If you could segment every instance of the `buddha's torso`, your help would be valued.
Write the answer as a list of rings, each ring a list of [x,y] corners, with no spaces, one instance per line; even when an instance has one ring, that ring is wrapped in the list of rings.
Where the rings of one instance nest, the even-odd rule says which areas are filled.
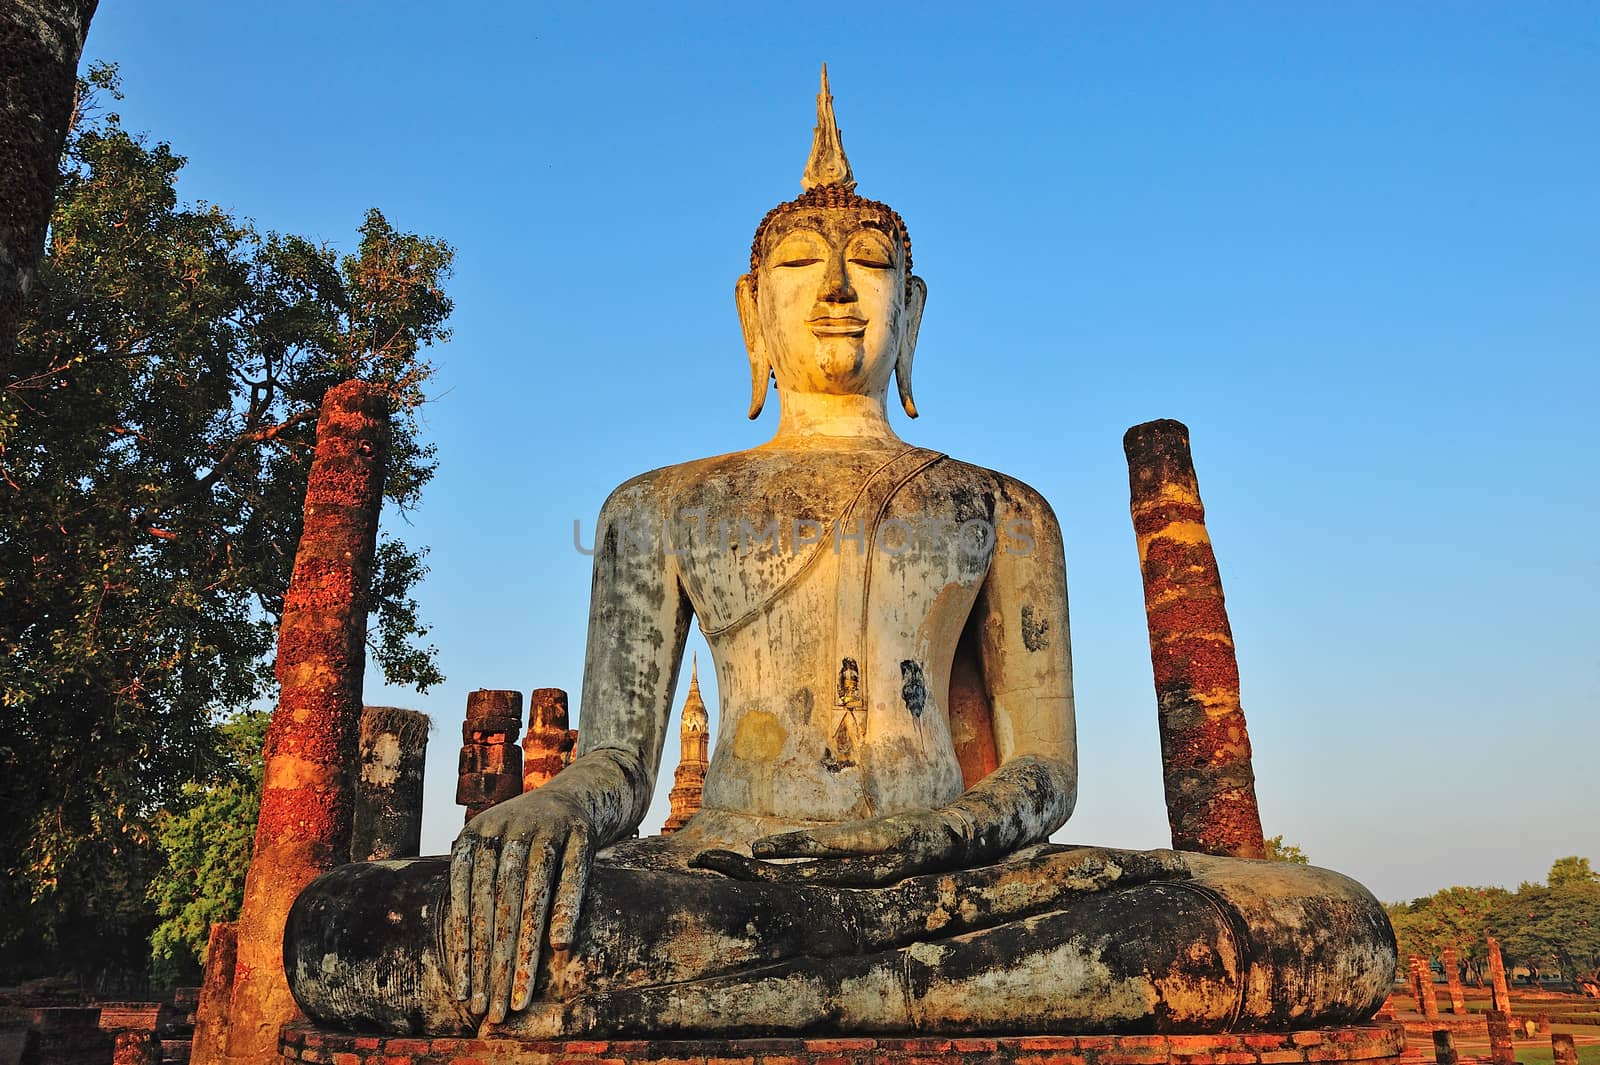
[[[1004,477],[897,442],[835,450],[762,448],[673,467],[648,475],[669,530],[674,565],[716,662],[721,712],[713,756],[704,784],[702,820],[740,814],[792,823],[848,820],[940,805],[960,794],[963,784],[946,713],[951,660],[996,549]]]

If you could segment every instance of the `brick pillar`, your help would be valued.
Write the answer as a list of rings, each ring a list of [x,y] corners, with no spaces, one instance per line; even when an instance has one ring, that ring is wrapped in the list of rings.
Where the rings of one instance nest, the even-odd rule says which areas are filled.
[[[353,820],[351,860],[358,862],[416,857],[420,854],[425,760],[431,723],[426,714],[401,708],[369,706],[363,709],[358,747],[358,772]]]
[[[303,529],[284,603],[275,669],[281,692],[264,747],[265,767],[257,831],[238,924],[238,956],[228,1024],[227,1060],[238,1065],[267,1065],[276,1061],[279,1028],[298,1014],[283,972],[282,949],[286,913],[302,888],[318,875],[348,860],[351,842],[353,773],[361,713],[370,581],[382,497],[388,430],[387,400],[383,392],[365,382],[349,381],[332,387],[324,397],[305,500]]]
[[[522,791],[531,791],[545,784],[571,762],[578,733],[568,727],[568,693],[560,688],[537,688],[530,693],[528,727],[522,742]]]
[[[1509,1016],[1512,1010],[1508,986],[1500,946],[1496,938],[1490,935],[1487,939],[1487,951],[1492,984],[1493,1009],[1501,1012]]]
[[[210,926],[201,986],[196,1007],[189,1065],[216,1065],[224,1059],[226,1042],[227,1014],[230,1004],[236,965],[237,925],[233,922],[217,922]]]
[[[469,694],[459,764],[457,803],[465,807],[468,821],[489,808],[520,794],[522,790],[522,753],[517,743],[522,721],[522,695],[516,691],[479,689]]]
[[[1552,1034],[1551,1039],[1553,1058],[1553,1065],[1578,1065],[1578,1058],[1574,1038],[1571,1034]]]
[[[1425,958],[1418,956],[1414,960],[1421,1010],[1425,1019],[1430,1023],[1438,1021],[1439,1016],[1435,985],[1430,962]]]
[[[1451,1004],[1451,1014],[1456,1015],[1465,1015],[1467,1011],[1458,957],[1454,947],[1444,947],[1442,957]]]
[[[1129,465],[1132,515],[1140,558],[1156,691],[1166,800],[1174,849],[1234,857],[1265,858],[1265,846],[1255,794],[1250,742],[1241,706],[1238,667],[1216,559],[1208,536],[1186,427],[1177,421],[1161,420],[1132,427],[1123,438]]]
[[[1491,1010],[1486,1013],[1486,1020],[1491,1052],[1490,1059],[1493,1065],[1517,1065],[1513,1045],[1509,1016],[1505,1011]]]
[[[155,1030],[126,1030],[116,1033],[113,1048],[112,1065],[160,1065],[162,1060],[161,1043]]]
[[[1459,1056],[1455,1047],[1452,1032],[1446,1028],[1438,1028],[1432,1032],[1435,1051],[1435,1058],[1437,1065],[1458,1065]]]

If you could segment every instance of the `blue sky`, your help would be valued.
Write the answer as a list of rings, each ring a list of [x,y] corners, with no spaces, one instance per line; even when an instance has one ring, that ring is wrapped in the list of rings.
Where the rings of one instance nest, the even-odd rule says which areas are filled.
[[[1592,801],[1600,772],[1600,582],[1593,419],[1600,378],[1600,12],[1586,4],[865,5],[849,11],[752,4],[607,5],[218,4],[106,1],[95,19],[85,56],[122,64],[125,121],[189,156],[181,195],[217,202],[268,227],[349,246],[366,207],[457,246],[455,339],[443,349],[427,425],[443,465],[406,536],[433,548],[422,598],[449,682],[425,697],[368,683],[368,697],[433,713],[425,848],[442,851],[461,822],[453,794],[458,723],[471,688],[580,687],[590,569],[571,541],[615,484],[644,469],[761,443],[776,420],[745,421],[748,385],[731,292],[765,210],[795,194],[810,139],[817,65],[826,59],[859,190],[902,211],[930,294],[917,357],[918,422],[897,421],[907,439],[1024,478],[1051,499],[1066,532],[1079,715],[1081,801],[1064,838],[1140,848],[1166,844],[1154,702],[1120,435],[1131,424],[1162,416],[1188,422],[1239,651],[1264,824],[1392,900],[1455,884],[1541,880],[1555,856],[1600,853]],[[646,830],[665,816],[664,783]]]

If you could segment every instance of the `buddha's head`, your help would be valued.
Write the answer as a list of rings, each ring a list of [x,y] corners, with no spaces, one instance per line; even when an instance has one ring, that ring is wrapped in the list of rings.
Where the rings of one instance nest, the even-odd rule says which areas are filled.
[[[736,282],[736,300],[752,374],[751,419],[761,414],[770,376],[782,392],[885,397],[890,376],[896,376],[901,403],[909,416],[917,416],[911,388],[911,365],[926,294],[925,282],[911,273],[911,242],[901,217],[887,205],[855,195],[855,184],[835,119],[824,65],[813,146],[802,180],[802,195],[771,210],[761,222],[752,245],[750,271]]]

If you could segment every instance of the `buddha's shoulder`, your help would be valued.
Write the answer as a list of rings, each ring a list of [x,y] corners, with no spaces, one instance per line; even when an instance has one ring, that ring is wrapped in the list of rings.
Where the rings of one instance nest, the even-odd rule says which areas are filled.
[[[708,457],[660,467],[629,478],[612,491],[603,505],[603,511],[654,507],[666,502],[681,502],[685,493],[698,486],[760,472],[759,452],[748,450]]]
[[[1055,522],[1055,514],[1049,503],[1041,493],[1023,480],[1002,472],[946,456],[943,460],[928,469],[922,476],[934,485],[951,492],[980,491],[992,496],[997,509],[1021,516]]]

